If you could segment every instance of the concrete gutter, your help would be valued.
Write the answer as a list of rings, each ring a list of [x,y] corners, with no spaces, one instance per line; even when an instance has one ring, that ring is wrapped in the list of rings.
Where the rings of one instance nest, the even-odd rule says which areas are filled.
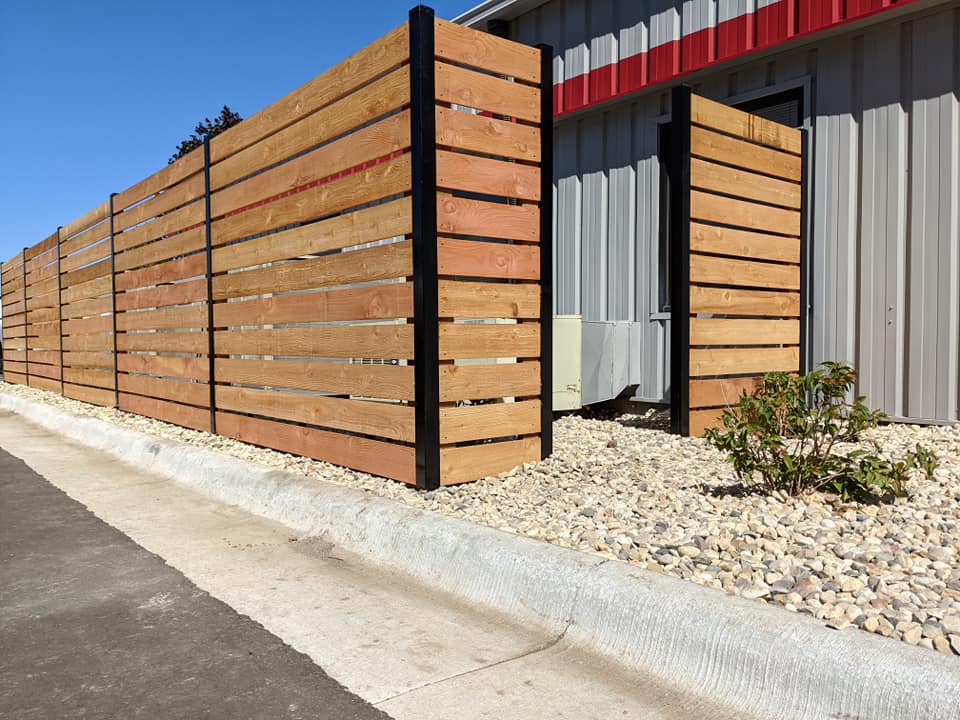
[[[421,510],[349,488],[324,484],[298,475],[268,469],[223,454],[137,432],[0,391],[0,406],[70,439],[108,453],[129,464],[172,479],[224,502],[270,518],[308,535],[324,535],[328,540],[387,568],[405,573],[436,589],[496,609],[555,632],[693,694],[707,695],[749,716],[787,719],[960,720],[960,662],[956,659],[858,631],[833,631],[811,618],[725,594],[661,574]]]

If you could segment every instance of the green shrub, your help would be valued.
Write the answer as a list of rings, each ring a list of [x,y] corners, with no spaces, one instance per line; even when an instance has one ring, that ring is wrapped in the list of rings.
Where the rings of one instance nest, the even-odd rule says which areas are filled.
[[[768,373],[754,393],[741,395],[737,405],[723,411],[722,428],[708,428],[706,436],[713,445],[725,453],[742,481],[767,493],[781,491],[794,496],[814,490],[832,491],[844,499],[888,498],[907,494],[905,485],[911,470],[923,471],[929,478],[938,464],[934,454],[919,444],[898,461],[881,457],[879,445],[873,440],[868,448],[858,446],[846,452],[835,452],[839,443],[860,441],[862,430],[874,427],[887,418],[883,412],[869,410],[861,396],[848,403],[847,396],[856,379],[856,372],[848,364],[824,363],[823,368],[798,377],[783,373]]]

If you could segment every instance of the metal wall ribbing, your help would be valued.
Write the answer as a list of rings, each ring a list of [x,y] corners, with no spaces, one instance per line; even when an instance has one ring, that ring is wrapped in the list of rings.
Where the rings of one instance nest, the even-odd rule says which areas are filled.
[[[842,360],[854,362],[861,371],[860,392],[892,416],[941,420],[960,420],[960,116],[960,2],[918,5],[910,13],[798,41],[793,47],[756,52],[733,64],[688,76],[694,91],[727,103],[800,85],[807,92],[805,112],[811,135],[810,199],[811,361]],[[555,313],[583,315],[583,403],[614,397],[629,385],[636,385],[638,398],[664,402],[668,396],[668,315],[659,312],[659,172],[656,125],[669,119],[666,85],[558,118],[555,137],[556,201]],[[511,35],[522,42],[547,42],[556,46],[555,77],[568,79],[602,65],[593,55],[626,55],[651,43],[649,18],[671,4],[657,1],[645,8],[646,21],[638,21],[637,3],[553,0],[512,20]]]

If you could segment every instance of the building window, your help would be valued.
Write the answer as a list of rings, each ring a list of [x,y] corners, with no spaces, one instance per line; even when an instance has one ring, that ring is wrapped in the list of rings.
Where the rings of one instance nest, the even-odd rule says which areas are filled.
[[[796,128],[802,127],[804,121],[803,114],[803,91],[800,87],[734,104],[734,107],[772,121]]]

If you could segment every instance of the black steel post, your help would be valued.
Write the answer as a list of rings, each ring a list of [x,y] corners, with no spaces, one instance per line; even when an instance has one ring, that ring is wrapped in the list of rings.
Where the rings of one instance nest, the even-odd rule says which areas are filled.
[[[209,136],[205,135],[203,140],[204,162],[204,193],[206,268],[207,302],[208,360],[208,379],[210,414],[210,432],[215,434],[217,430],[216,423],[216,388],[214,371],[215,357],[213,282],[212,255],[211,185],[210,180],[210,157]]]
[[[24,316],[23,320],[24,344],[24,366],[25,386],[29,387],[29,343],[28,336],[29,328],[27,302],[27,287],[26,250],[26,246],[22,251],[22,276],[23,284],[22,293],[24,306],[23,311]]]
[[[113,350],[114,396],[114,407],[119,408],[118,358],[117,328],[116,285],[115,248],[114,199],[117,193],[111,193],[109,200],[109,232],[111,276],[111,310]]]
[[[61,265],[61,234],[62,226],[58,226],[57,231],[56,260],[57,265],[58,315],[58,331],[59,335],[58,340],[60,377],[61,395],[64,395],[64,371],[63,330],[62,305],[62,288]]]
[[[435,122],[434,11],[426,6],[417,6],[409,12],[411,104],[412,201],[413,223],[415,424],[416,486],[420,489],[437,489],[440,484],[439,313],[438,300],[436,138]]]
[[[671,309],[671,431],[683,435],[689,435],[689,345],[690,265],[689,261],[690,203],[690,137],[691,89],[683,85],[673,88],[672,101],[670,161],[670,239]]]
[[[810,295],[808,285],[809,281],[808,264],[809,253],[808,242],[808,220],[809,204],[807,199],[808,193],[808,169],[809,129],[803,128],[801,132],[801,213],[800,246],[800,326],[799,371],[801,375],[805,374],[809,368],[808,346],[810,309],[808,305]]]
[[[546,458],[552,453],[553,445],[552,423],[553,415],[553,203],[553,47],[542,43],[538,48],[541,54],[541,114],[540,125],[541,151],[540,170],[541,174],[540,225],[540,330],[541,345],[540,349],[541,377],[541,458]]]

